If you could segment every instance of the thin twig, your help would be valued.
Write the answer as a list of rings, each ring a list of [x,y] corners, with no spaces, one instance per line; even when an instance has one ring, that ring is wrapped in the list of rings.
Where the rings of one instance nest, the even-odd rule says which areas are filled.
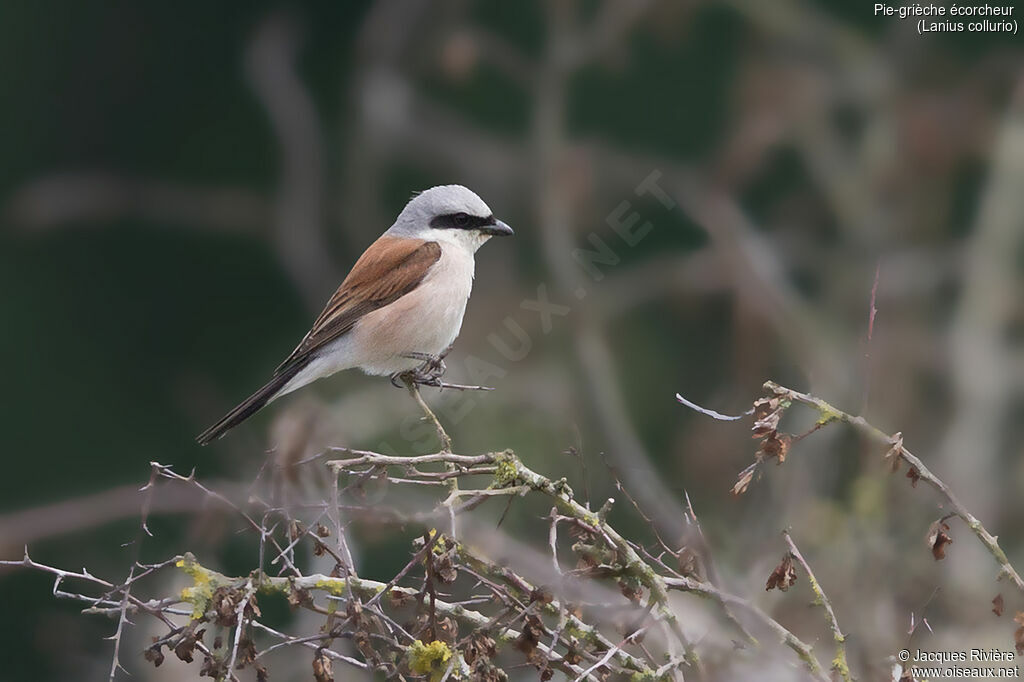
[[[812,676],[821,682],[829,682],[829,678],[822,669],[810,646],[750,601],[721,590],[707,583],[687,577],[681,578],[665,578],[665,582],[668,587],[698,594],[712,599],[724,607],[730,605],[738,607],[754,616],[776,634],[804,662]]]
[[[739,415],[726,415],[707,408],[702,407],[684,397],[680,394],[676,392],[675,397],[678,402],[688,407],[697,412],[721,421],[736,421],[752,414],[753,410],[749,410]]]
[[[765,390],[783,398],[810,406],[820,412],[820,422],[841,421],[847,423],[876,441],[889,447],[891,453],[915,469],[919,478],[929,484],[945,498],[956,516],[960,518],[978,538],[1000,566],[1000,577],[1006,576],[1019,591],[1024,592],[1024,580],[1010,563],[998,541],[960,501],[949,487],[926,467],[920,459],[914,455],[905,447],[901,436],[890,436],[866,421],[863,417],[851,415],[836,408],[822,399],[784,387],[770,380],[764,384]]]
[[[452,443],[451,439],[440,422],[435,414],[422,398],[417,383],[413,381],[408,377],[402,377],[409,393],[416,402],[427,418],[435,427],[441,448],[440,452],[446,454],[450,454]]]
[[[604,656],[589,668],[582,673],[576,678],[574,682],[581,682],[587,676],[610,661],[617,651],[641,634],[649,627],[645,626],[634,631],[624,639],[613,647],[608,649]]]
[[[243,631],[245,626],[244,613],[246,608],[255,593],[256,585],[252,579],[248,579],[245,584],[245,588],[244,595],[237,608],[236,613],[236,628],[227,669],[229,672],[234,669],[238,651]]]
[[[807,575],[811,588],[815,595],[817,603],[822,606],[836,645],[836,655],[832,662],[832,670],[846,682],[852,682],[854,678],[852,677],[848,667],[845,642],[846,638],[840,628],[830,601],[815,576],[808,563],[798,549],[788,530],[784,530],[783,535],[793,556],[803,567]]]

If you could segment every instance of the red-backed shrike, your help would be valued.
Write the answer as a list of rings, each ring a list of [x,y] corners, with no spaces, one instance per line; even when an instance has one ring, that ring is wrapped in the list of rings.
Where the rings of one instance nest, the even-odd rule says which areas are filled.
[[[426,360],[435,360],[450,347],[459,333],[472,284],[475,251],[491,237],[513,235],[512,228],[494,217],[486,204],[472,191],[456,184],[431,188],[411,198],[392,226],[364,252],[296,349],[276,370],[269,382],[196,438],[204,445],[221,436],[278,397],[344,369],[357,368],[370,375],[397,375],[417,369]]]

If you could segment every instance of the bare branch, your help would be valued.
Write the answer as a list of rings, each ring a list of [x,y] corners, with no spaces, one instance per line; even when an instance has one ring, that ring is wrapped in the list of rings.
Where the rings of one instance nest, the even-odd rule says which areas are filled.
[[[830,601],[821,587],[809,565],[800,552],[788,531],[783,531],[783,535],[793,556],[803,567],[807,574],[808,580],[816,598],[816,603],[820,604],[825,612],[827,621],[832,632],[836,647],[836,655],[832,663],[832,670],[846,682],[852,682],[853,678],[850,673],[847,662],[846,647],[846,638],[840,629]]]
[[[1009,561],[998,541],[960,501],[947,484],[942,481],[903,445],[903,439],[901,435],[890,436],[866,421],[863,417],[851,415],[836,408],[822,399],[781,386],[769,380],[764,386],[765,390],[785,399],[810,406],[821,414],[819,423],[841,421],[850,425],[877,442],[888,447],[890,455],[907,463],[916,473],[917,477],[930,485],[946,500],[955,515],[960,518],[977,537],[1000,566],[1000,577],[1006,576],[1018,590],[1024,592],[1024,581]]]

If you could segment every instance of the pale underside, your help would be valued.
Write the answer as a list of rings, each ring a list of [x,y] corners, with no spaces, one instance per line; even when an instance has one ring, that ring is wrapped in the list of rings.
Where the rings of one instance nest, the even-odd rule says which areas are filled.
[[[423,363],[421,359],[403,357],[413,353],[438,355],[448,348],[458,336],[471,290],[474,273],[474,253],[479,244],[468,245],[454,242],[456,235],[443,234],[436,240],[442,244],[441,256],[416,288],[392,303],[361,317],[351,330],[326,346],[276,394],[275,398],[295,390],[311,382],[345,369],[358,368],[370,375],[388,375],[413,369]]]

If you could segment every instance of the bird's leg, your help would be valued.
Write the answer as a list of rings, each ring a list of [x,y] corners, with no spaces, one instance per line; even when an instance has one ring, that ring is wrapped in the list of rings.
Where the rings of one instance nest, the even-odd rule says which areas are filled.
[[[444,359],[451,347],[439,355],[435,355],[419,352],[409,352],[402,356],[411,359],[421,360],[423,364],[412,371],[417,379],[417,383],[436,386],[440,384],[440,379],[446,371],[446,367]]]
[[[450,346],[438,355],[434,355],[415,351],[404,353],[401,357],[418,360],[422,360],[423,364],[411,370],[392,374],[390,378],[392,385],[400,387],[409,380],[418,385],[430,386],[442,389],[491,391],[491,387],[473,385],[453,384],[440,380],[446,370],[444,359],[453,348]]]
[[[442,453],[451,453],[452,440],[448,435],[435,414],[422,398],[418,389],[419,382],[415,381],[414,372],[410,371],[398,375],[428,420],[432,422],[437,432],[437,435],[440,442]],[[450,480],[455,481],[454,477]]]

